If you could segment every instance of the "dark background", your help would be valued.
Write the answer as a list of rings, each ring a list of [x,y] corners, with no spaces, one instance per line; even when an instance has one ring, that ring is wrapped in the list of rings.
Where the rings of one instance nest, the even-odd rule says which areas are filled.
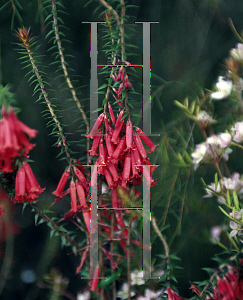
[[[152,103],[152,132],[161,134],[164,129],[164,125],[176,120],[183,114],[172,104],[175,99],[182,101],[187,95],[192,99],[199,95],[200,88],[211,89],[218,75],[224,72],[223,60],[237,42],[229,26],[228,18],[232,18],[235,26],[240,32],[243,27],[241,1],[205,0],[198,1],[190,0],[156,0],[150,1],[134,0],[127,3],[136,5],[140,7],[127,9],[127,14],[132,16],[130,21],[159,21],[159,24],[151,24],[151,67],[152,71],[151,86],[153,92],[161,86],[162,91]],[[29,86],[27,71],[22,68],[17,42],[11,27],[12,12],[9,5],[0,12],[1,70],[1,85],[10,85],[21,111],[18,115],[19,119],[29,126],[38,130],[38,134],[35,140],[36,146],[31,152],[31,158],[34,162],[31,166],[41,186],[47,189],[39,196],[38,206],[46,209],[55,198],[50,193],[55,190],[58,181],[66,166],[66,161],[56,158],[60,149],[51,146],[57,141],[50,134],[52,129],[46,127],[46,118],[41,115],[46,105],[36,103],[37,95],[32,96],[34,86]],[[20,205],[16,205],[13,217],[20,231],[14,238],[11,261],[11,269],[10,276],[0,297],[2,299],[49,299],[48,289],[39,289],[35,281],[26,284],[20,277],[22,271],[28,268],[33,271],[38,280],[43,280],[43,274],[49,272],[52,267],[57,267],[64,277],[69,278],[68,290],[75,295],[86,283],[74,275],[79,259],[72,255],[66,255],[72,250],[64,248],[60,251],[60,239],[56,237],[49,239],[49,228],[44,224],[37,227],[34,224],[34,215],[28,206],[22,215]],[[200,179],[202,176],[209,184],[213,179],[214,169],[202,167],[195,174],[186,198],[181,231],[183,232],[172,239],[171,252],[176,254],[182,259],[179,263],[184,269],[178,273],[178,288],[182,297],[190,297],[189,280],[194,281],[207,279],[207,274],[200,268],[214,265],[211,260],[212,255],[221,251],[219,247],[212,244],[209,240],[211,226],[222,224],[223,216],[218,210],[216,200],[202,198],[204,193]],[[75,57],[66,59],[75,72],[71,73],[78,81],[74,86],[78,88],[81,102],[87,105],[89,96],[90,64],[89,44],[90,38],[88,24],[82,24],[82,21],[98,21],[101,9],[93,13],[99,1],[95,1],[84,8],[85,1],[79,0],[67,1],[62,1],[67,13],[61,15],[67,29],[62,29],[70,43],[64,43],[65,53],[71,54]],[[46,50],[51,46],[44,37],[50,27],[46,28],[45,33],[40,30],[40,22],[36,21],[37,1],[20,1],[23,8],[20,12],[26,28],[31,27],[32,36],[38,36],[39,46],[38,53],[48,75],[56,97],[64,110],[68,105],[65,99],[71,95],[60,92],[55,67],[49,63],[54,59]],[[151,195],[152,203],[156,197],[156,205],[155,215],[158,220],[163,213],[163,200],[159,194],[164,189],[162,179],[164,173],[158,168],[156,175],[160,184],[155,187]],[[142,32],[142,25],[136,25],[137,34],[131,41],[138,46],[137,56],[129,56],[128,61],[141,64]],[[79,124],[73,122],[73,111],[63,113],[63,122],[69,124],[67,131],[74,132]],[[163,167],[161,149],[161,145],[150,161]],[[85,156],[85,145],[75,145],[78,159]],[[56,214],[62,215],[65,211],[65,205],[55,205]],[[99,60],[107,59],[101,51],[103,42],[99,40]],[[161,254],[160,241],[156,240],[154,253]],[[169,221],[172,227],[179,221],[171,215]],[[133,81],[134,88],[141,91],[141,83]],[[177,213],[178,207],[172,200],[172,207]],[[16,30],[20,25],[16,19],[13,26]],[[231,167],[236,166],[236,159],[234,155]],[[236,171],[240,172],[241,167],[238,163]],[[73,139],[78,140],[79,135],[74,135]],[[202,137],[198,136],[198,142],[202,141]],[[1,244],[4,250],[5,244]]]

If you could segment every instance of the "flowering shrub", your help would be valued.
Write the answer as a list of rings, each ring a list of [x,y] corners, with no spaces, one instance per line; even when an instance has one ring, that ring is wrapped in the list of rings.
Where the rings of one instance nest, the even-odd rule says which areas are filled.
[[[60,237],[62,245],[71,249],[70,255],[75,262],[76,278],[81,279],[81,285],[75,295],[68,291],[69,279],[63,276],[55,267],[46,274],[42,274],[35,287],[49,290],[48,299],[59,299],[63,296],[69,299],[85,300],[92,299],[153,299],[184,300],[178,291],[177,274],[181,275],[176,252],[171,244],[183,227],[183,212],[192,174],[196,174],[206,165],[215,167],[214,182],[208,182],[208,177],[202,178],[205,193],[203,202],[215,197],[225,223],[212,227],[211,241],[223,249],[224,258],[217,258],[218,269],[207,269],[210,278],[202,282],[191,283],[192,299],[233,300],[243,299],[242,264],[242,254],[243,208],[242,204],[243,178],[231,164],[231,158],[237,146],[241,151],[243,139],[242,102],[243,81],[242,77],[243,39],[232,49],[226,63],[227,71],[225,76],[219,76],[212,91],[204,92],[195,100],[186,98],[183,103],[175,101],[176,105],[183,111],[190,129],[189,138],[181,131],[184,124],[179,127],[173,126],[172,132],[164,130],[159,143],[155,143],[141,124],[137,110],[146,109],[147,102],[142,103],[140,94],[135,92],[137,77],[135,65],[127,61],[129,54],[127,49],[134,46],[127,41],[132,39],[131,24],[127,26],[129,5],[122,0],[99,1],[98,9],[102,9],[102,35],[105,40],[103,47],[108,62],[99,73],[105,82],[96,92],[97,100],[105,94],[102,104],[98,109],[89,111],[86,100],[81,98],[71,77],[66,55],[64,51],[61,13],[62,3],[56,0],[38,1],[38,11],[42,16],[42,30],[48,29],[46,37],[51,45],[49,51],[54,51],[54,63],[57,67],[59,85],[65,104],[62,108],[46,73],[42,69],[38,37],[32,37],[32,29],[23,26],[18,1],[11,1],[13,13],[22,26],[15,30],[15,38],[20,48],[19,52],[34,92],[39,94],[38,102],[45,106],[44,116],[50,119],[47,125],[52,128],[51,134],[55,139],[55,145],[60,152],[58,156],[65,162],[55,187],[42,187],[32,170],[31,151],[35,146],[39,148],[37,130],[29,127],[18,116],[18,108],[9,87],[0,86],[0,103],[1,107],[0,136],[0,243],[5,245],[5,251],[0,251],[3,272],[0,276],[0,295],[9,276],[8,256],[13,256],[12,244],[14,235],[20,232],[18,225],[12,219],[16,207],[29,208],[34,215],[35,225],[46,224],[50,229],[50,237]],[[231,103],[230,122],[224,123],[214,109],[214,100]],[[157,199],[165,198],[148,213],[150,206],[150,193],[157,186]],[[66,113],[70,110],[73,119],[80,125],[69,134]],[[197,125],[204,139],[195,145],[192,140],[194,127],[191,122]],[[174,233],[170,214],[176,217],[178,223]],[[22,277],[28,283],[35,282],[35,274],[25,279],[26,273]],[[178,198],[181,202],[179,213],[174,208]],[[91,127],[91,120],[94,113],[98,115]],[[152,225],[151,240],[146,239],[150,234],[150,221]],[[158,158],[161,157],[161,166],[156,165]],[[226,236],[225,241],[220,240],[222,233]],[[65,84],[69,94],[61,88]],[[71,140],[76,133],[78,137],[76,141]],[[66,102],[75,104],[66,108]],[[151,259],[152,250],[157,254]],[[175,150],[178,143],[180,151]],[[65,211],[60,214],[59,207]],[[148,265],[151,269],[147,275]],[[93,46],[91,37],[91,52]],[[160,219],[156,218],[158,212]]]

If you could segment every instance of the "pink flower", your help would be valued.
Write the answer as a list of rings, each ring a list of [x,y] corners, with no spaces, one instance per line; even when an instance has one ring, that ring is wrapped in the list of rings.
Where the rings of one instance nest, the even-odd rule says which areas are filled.
[[[37,196],[41,193],[46,189],[41,189],[29,165],[27,162],[23,162],[22,165],[17,173],[16,177],[15,186],[15,198],[12,200],[15,202],[20,203],[32,201],[37,201]]]
[[[29,152],[35,145],[30,143],[27,137],[28,135],[31,139],[36,136],[37,132],[35,129],[30,128],[20,121],[17,118],[13,109],[9,107],[9,112],[3,105],[2,110],[2,117],[3,117],[0,121],[0,171],[5,172],[3,173],[8,173],[13,171],[12,163],[14,159],[18,157],[23,156],[27,157]]]
[[[68,168],[63,174],[58,184],[57,188],[52,194],[56,196],[57,197],[61,197],[63,190],[69,178],[70,174],[70,168]]]

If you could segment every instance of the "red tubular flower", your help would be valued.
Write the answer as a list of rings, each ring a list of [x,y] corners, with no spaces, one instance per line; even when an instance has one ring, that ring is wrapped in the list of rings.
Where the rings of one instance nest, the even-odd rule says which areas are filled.
[[[124,113],[124,110],[121,110],[119,114],[116,122],[115,127],[116,129],[118,127],[120,123]]]
[[[15,202],[20,203],[32,201],[36,201],[39,194],[43,192],[46,189],[41,189],[29,165],[27,162],[24,162],[18,172],[17,172],[15,184],[15,198],[12,200]]]
[[[152,186],[156,185],[156,181],[151,177],[150,172],[150,167],[144,166],[143,169],[143,176],[144,176],[148,186],[150,187],[154,187]]]
[[[99,115],[98,118],[95,123],[92,129],[88,135],[87,133],[87,137],[91,138],[92,140],[94,137],[94,136],[98,135],[99,128],[101,125],[104,119],[104,113],[103,113]]]
[[[122,83],[125,75],[125,71],[122,66],[119,71],[120,75],[120,79]]]
[[[128,77],[126,74],[124,82],[125,88],[128,88],[128,85],[131,89],[132,88],[132,84],[131,83],[128,79]]]
[[[116,264],[111,255],[110,252],[109,252],[104,248],[103,247],[101,248],[111,262],[112,264],[112,269],[118,268],[117,264]]]
[[[130,150],[132,147],[133,136],[133,132],[132,123],[130,119],[129,119],[126,124],[126,150]]]
[[[14,201],[20,203],[25,202],[25,172],[23,166],[21,166],[21,167],[17,173],[15,183],[15,196]]]
[[[140,128],[136,127],[136,132],[141,138],[146,145],[150,148],[150,152],[148,153],[151,153],[155,151],[156,146],[160,145],[159,144],[155,145],[154,144],[147,135],[143,133],[143,132]]]
[[[114,183],[114,182],[110,173],[106,166],[102,167],[105,178],[107,183],[109,187],[112,187]]]
[[[146,158],[143,163],[146,165],[150,166],[149,168],[150,170],[151,175],[155,170],[157,167],[158,166],[153,166],[150,161],[149,158]]]
[[[113,164],[109,163],[108,165],[107,163],[107,167],[111,174],[113,178],[113,181],[116,182],[120,179],[120,178],[117,172],[117,166],[116,166]]]
[[[184,299],[180,297],[173,291],[172,291],[170,287],[168,287],[168,300],[184,300]]]
[[[84,262],[86,258],[87,254],[89,250],[88,246],[84,251],[82,255],[80,264],[77,268],[76,270],[76,274],[78,274],[81,270]]]
[[[52,194],[56,196],[56,197],[60,197],[65,186],[69,178],[70,174],[70,168],[68,168],[63,174],[58,184],[57,188]]]
[[[118,144],[118,138],[121,130],[124,123],[124,120],[121,120],[119,123],[117,120],[116,124],[117,126],[115,128],[114,133],[113,131],[111,142],[115,143],[113,144]]]
[[[95,269],[92,281],[91,282],[91,286],[90,291],[94,291],[98,289],[99,275],[100,271],[99,266],[98,264],[95,268]]]
[[[30,184],[30,191],[28,192],[33,193],[39,194],[41,193],[45,190],[43,189],[41,189],[39,184],[34,175],[28,163],[26,162],[24,162],[23,165],[25,172],[27,180]]]
[[[113,151],[112,158],[113,160],[117,160],[118,158],[121,154],[125,147],[125,142],[126,144],[125,137],[126,136],[124,136],[119,143],[117,147],[114,152]]]
[[[73,212],[77,212],[77,200],[76,185],[74,181],[72,180],[70,183],[70,189],[71,205],[71,209]]]
[[[82,212],[84,220],[88,233],[90,234],[90,210],[87,206],[87,208],[82,209]]]
[[[99,154],[100,164],[102,165],[106,165],[106,150],[103,145],[103,137],[100,141],[99,146]]]
[[[80,202],[81,207],[87,207],[86,200],[85,192],[83,187],[81,183],[79,182],[78,181],[76,187],[79,200],[79,204]]]
[[[110,158],[114,152],[114,146],[111,142],[111,134],[106,134],[105,136],[106,146],[108,154],[108,158]]]
[[[140,154],[143,159],[146,159],[147,158],[147,154],[145,149],[139,136],[135,133],[134,134],[134,141]]]
[[[74,171],[78,179],[83,185],[87,186],[88,185],[88,181],[87,183],[86,178],[84,174],[76,167],[74,167]]]
[[[101,131],[98,132],[98,133],[94,138],[91,150],[88,150],[88,152],[89,152],[91,156],[98,155],[96,152],[98,148],[101,136]]]
[[[105,127],[108,132],[109,129],[108,118],[106,114],[104,118],[105,122]]]
[[[121,83],[118,89],[117,94],[118,98],[121,94],[121,92],[123,88],[123,83]]]
[[[115,118],[113,110],[111,105],[109,104],[111,103],[108,103],[108,107],[110,115],[111,120],[114,126],[115,122]]]
[[[123,180],[128,181],[130,180],[131,164],[131,156],[130,152],[128,152],[125,157],[125,161],[123,169],[122,178]]]
[[[13,109],[11,107],[8,113],[5,107],[2,107],[2,117],[3,117],[0,121],[0,159],[1,163],[0,167],[0,171],[7,173],[8,172],[12,172],[13,170],[11,165],[14,158],[22,156],[27,156],[29,152],[35,145],[31,144],[26,136],[27,134],[31,138],[36,137],[37,131],[30,128],[18,120]]]
[[[139,171],[138,173],[139,168],[137,167],[135,162],[134,151],[132,151],[131,154],[131,158],[132,172],[133,175],[132,178],[140,176],[139,175]]]
[[[135,165],[137,166],[141,166],[142,164],[142,160],[136,145],[137,144],[133,143],[132,148],[132,153],[134,157]]]

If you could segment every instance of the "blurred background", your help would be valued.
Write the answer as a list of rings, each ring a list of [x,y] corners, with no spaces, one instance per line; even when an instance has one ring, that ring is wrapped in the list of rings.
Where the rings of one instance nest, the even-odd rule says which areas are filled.
[[[202,89],[211,89],[219,74],[224,74],[224,58],[228,56],[229,50],[235,46],[237,41],[229,26],[230,17],[239,33],[243,27],[241,1],[207,0],[155,0],[151,1],[139,0],[128,0],[128,4],[139,6],[126,9],[132,24],[136,21],[159,21],[159,24],[151,24],[151,92],[154,96],[152,102],[152,133],[161,134],[153,141],[161,144],[150,157],[152,163],[160,165],[154,177],[158,179],[158,185],[152,189],[151,200],[152,211],[161,227],[164,222],[171,227],[164,232],[172,252],[182,259],[177,263],[184,269],[177,271],[178,289],[182,297],[192,297],[189,281],[205,280],[209,276],[200,268],[217,266],[211,259],[213,255],[220,253],[221,249],[210,240],[212,228],[223,225],[224,216],[218,209],[218,204],[215,199],[204,199],[201,177],[209,184],[213,181],[215,170],[207,166],[202,166],[194,174],[190,168],[177,170],[173,164],[173,155],[166,153],[165,137],[177,152],[180,147],[180,139],[185,140],[191,130],[191,124],[183,120],[181,111],[174,106],[173,100],[182,101],[187,95],[190,100],[196,99]],[[72,249],[60,247],[60,237],[50,237],[50,230],[45,223],[35,227],[34,213],[27,206],[22,215],[22,205],[13,205],[5,198],[8,206],[5,223],[0,223],[0,232],[7,231],[0,236],[0,271],[4,272],[0,286],[0,299],[7,300],[50,299],[51,287],[42,275],[60,276],[71,296],[76,294],[88,283],[81,280],[80,276],[74,276],[80,258],[69,254]],[[29,126],[38,130],[38,134],[35,140],[36,146],[31,152],[32,168],[41,186],[46,188],[45,192],[39,197],[38,206],[43,209],[47,208],[54,200],[53,192],[66,166],[66,161],[57,159],[60,149],[52,146],[56,141],[51,134],[52,128],[46,126],[47,119],[43,116],[44,104],[37,103],[38,95],[33,95],[34,85],[29,84],[26,74],[31,69],[23,69],[18,51],[18,42],[11,27],[12,10],[10,2],[0,12],[0,83],[4,86],[8,84],[17,101],[16,106],[21,108],[18,118]],[[62,42],[66,53],[74,56],[66,59],[73,70],[70,74],[75,81],[75,87],[79,92],[79,100],[88,109],[90,90],[90,31],[89,24],[82,24],[82,21],[100,21],[101,8],[96,11],[98,0],[84,7],[88,1],[80,0],[62,0],[66,13],[61,16],[67,28],[62,29],[70,43]],[[50,27],[45,27],[38,12],[41,1],[22,0],[18,9],[23,19],[24,26],[31,29],[32,36],[37,36],[39,46],[37,53],[43,69],[48,75],[53,97],[58,100],[59,106],[64,110],[62,122],[68,125],[67,132],[76,132],[80,124],[73,122],[73,110],[67,110],[70,104],[66,99],[70,98],[69,91],[64,92],[58,89],[62,79],[57,79],[56,66],[50,64],[53,60],[52,52],[46,52],[52,45],[45,37]],[[142,24],[136,25],[137,34],[130,40],[139,47],[135,50],[136,55],[131,55],[126,59],[133,64],[142,64]],[[106,58],[102,50],[101,29],[100,24],[98,28],[99,52],[99,63],[106,63]],[[242,165],[237,158],[237,151],[231,155],[232,170],[241,172]],[[85,144],[77,143],[74,147],[78,158],[85,158]],[[132,81],[134,88],[141,93],[141,70],[137,70],[138,78]],[[162,254],[160,242],[157,238],[154,244],[152,255]],[[67,206],[56,204],[52,207],[58,215],[62,216]],[[203,137],[196,132],[195,143],[203,142]],[[16,31],[21,25],[16,17],[13,24]],[[5,270],[6,250],[10,269]],[[78,141],[80,133],[76,133],[69,138]],[[220,104],[214,108],[220,116]],[[226,241],[226,235],[222,232],[221,239]],[[99,76],[99,86],[104,81]],[[1,1],[1,5],[11,1]],[[184,136],[180,136],[179,132],[183,132]],[[139,104],[139,97],[135,98]],[[190,145],[193,150],[192,139]],[[168,161],[164,158],[168,154]]]

